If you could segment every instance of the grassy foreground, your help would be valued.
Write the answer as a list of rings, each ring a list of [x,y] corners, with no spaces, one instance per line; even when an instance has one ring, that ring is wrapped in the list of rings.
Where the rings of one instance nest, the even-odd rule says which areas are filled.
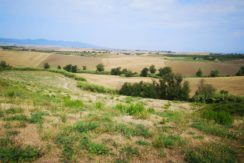
[[[219,163],[230,162],[241,162],[243,159],[243,106],[235,106],[239,108],[236,112],[224,113],[214,113],[215,106],[207,106],[171,101],[126,97],[117,95],[103,88],[99,88],[87,82],[77,81],[73,78],[65,77],[65,74],[59,74],[51,72],[35,71],[22,71],[0,71],[0,162],[118,162],[195,162],[215,162]]]

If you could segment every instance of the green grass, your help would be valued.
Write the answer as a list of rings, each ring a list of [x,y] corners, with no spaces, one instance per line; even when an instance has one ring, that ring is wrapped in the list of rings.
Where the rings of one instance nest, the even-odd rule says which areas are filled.
[[[46,115],[46,113],[42,112],[34,112],[36,113],[31,113],[31,115],[29,119],[30,124],[31,123],[35,123],[42,124],[44,119],[44,115]]]
[[[165,110],[167,111],[159,112],[158,115],[160,115],[162,117],[167,118],[167,121],[178,123],[182,123],[183,120],[185,120],[185,115],[183,111],[177,111]]]
[[[64,98],[64,103],[65,107],[78,108],[82,108],[84,105],[82,101],[80,100],[73,100],[69,97],[65,97],[67,98]]]
[[[86,150],[90,153],[98,155],[105,155],[109,153],[109,148],[107,147],[103,144],[95,143],[90,141],[87,137],[83,137],[82,139],[81,137],[80,143],[80,147],[81,149]]]
[[[161,135],[157,137],[153,140],[153,146],[156,148],[170,148],[184,144],[184,142],[182,138],[180,136],[176,135]]]
[[[129,146],[125,146],[127,147],[122,148],[121,153],[125,154],[127,157],[138,156],[140,155],[138,149],[135,147]]]
[[[20,108],[13,107],[8,109],[4,112],[7,114],[12,114],[21,113],[24,111]]]
[[[74,129],[75,130],[82,133],[94,130],[99,127],[99,124],[95,122],[76,122],[73,127]]]
[[[189,149],[186,153],[185,158],[186,161],[190,163],[236,163],[237,161],[237,159],[236,154],[234,150],[227,146],[225,146],[218,144],[215,143],[211,144],[205,144],[201,146]]]
[[[117,94],[117,91],[109,88],[106,88],[102,86],[86,82],[79,82],[77,86],[82,89],[85,90],[98,93],[106,93]]]
[[[129,115],[138,117],[139,118],[143,118],[143,119],[148,117],[149,113],[144,106],[144,104],[140,103],[129,103],[128,105],[118,104],[115,106],[115,109],[119,110],[120,112],[125,113]]]
[[[199,120],[197,121],[196,121],[192,123],[192,127],[197,129],[207,134],[213,135],[221,137],[225,137],[233,139],[236,139],[237,137],[237,133],[234,132],[229,130],[230,129],[224,126],[219,125],[205,120]]]
[[[0,161],[3,162],[29,162],[33,161],[42,156],[42,154],[41,150],[31,146],[20,147],[15,145],[11,140],[4,138],[0,138]]]
[[[234,120],[231,114],[227,112],[223,111],[216,112],[211,110],[204,110],[202,113],[202,117],[209,120],[214,120],[216,123],[224,125],[230,125],[232,124]]]
[[[3,120],[8,121],[19,121],[28,122],[28,117],[26,115],[22,114],[16,114],[18,115],[7,116],[9,117],[4,117]]]

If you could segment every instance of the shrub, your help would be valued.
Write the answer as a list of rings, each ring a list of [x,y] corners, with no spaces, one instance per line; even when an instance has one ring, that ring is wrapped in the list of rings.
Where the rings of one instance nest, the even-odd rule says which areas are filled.
[[[237,73],[235,74],[238,76],[244,76],[244,66],[241,66]]]
[[[63,69],[69,72],[71,72],[76,73],[78,68],[77,69],[77,65],[73,65],[69,64],[65,66],[64,65]]]
[[[57,69],[59,69],[60,71],[61,67],[60,64],[59,66],[58,64]]]
[[[197,78],[198,77],[202,77],[202,69],[201,71],[200,67],[196,73]]]
[[[82,137],[84,138],[81,138],[80,143],[81,149],[85,149],[86,150],[90,153],[97,154],[97,155],[101,155],[108,154],[109,150],[104,144],[100,144],[92,142],[86,137]]]
[[[87,67],[86,66],[82,66],[83,71],[84,70],[87,70]]]
[[[163,67],[165,68],[161,68],[160,67],[158,76],[162,77],[171,73],[172,73],[172,69],[169,67]]]
[[[229,163],[233,163],[237,162],[236,157],[237,159],[235,151],[233,150],[229,147],[214,143],[215,144],[205,144],[198,147],[192,148],[187,151],[185,157],[186,161],[190,163]]]
[[[140,74],[140,76],[145,77],[149,76],[148,75],[148,73],[149,69],[147,68],[143,68]]]
[[[0,61],[0,70],[12,69],[11,68],[11,66],[4,61]]]
[[[116,67],[118,68],[112,68],[111,71],[111,75],[121,75],[122,74],[121,69],[121,67]]]
[[[233,122],[234,121],[232,116],[227,112],[223,111],[217,112],[215,112],[211,110],[204,110],[202,114],[202,117],[206,119],[213,120],[217,123],[224,125],[231,125]]]
[[[102,93],[110,93],[115,94],[117,93],[116,90],[110,89],[111,88],[106,88],[102,86],[86,82],[79,82],[77,86],[82,89],[93,92]]]
[[[217,77],[219,75],[219,71],[217,70],[213,70],[211,71],[209,76],[212,77]]]
[[[156,148],[170,148],[176,145],[179,145],[183,143],[183,141],[179,136],[175,135],[167,135],[169,136],[163,135],[158,136],[156,139],[153,140],[153,146]]]
[[[0,138],[0,161],[3,162],[31,162],[35,160],[40,157],[41,157],[42,153],[40,150],[31,146],[21,147],[15,145],[11,140],[7,139]]]
[[[153,74],[156,72],[156,69],[154,65],[151,65],[149,68],[150,73]]]
[[[37,113],[32,113],[30,118],[29,121],[31,123],[37,123],[41,124],[43,122],[44,118],[42,117],[46,114],[42,112],[35,112]]]
[[[49,69],[50,67],[51,66],[47,63],[46,63],[43,65],[44,69]]]
[[[114,107],[124,113],[128,113],[126,114],[134,116],[141,118],[145,118],[148,114],[148,113],[145,108],[143,104],[141,103],[129,103],[131,104],[127,105],[118,104]]]
[[[102,64],[98,64],[96,67],[97,71],[99,72],[104,71],[104,65]]]
[[[74,124],[74,129],[79,132],[87,132],[93,130],[95,130],[99,125],[97,123],[93,122],[78,122]]]
[[[197,92],[196,90],[194,97],[193,95],[193,100],[199,102],[206,102],[212,99],[214,95],[215,91],[215,89],[212,85],[208,84],[205,84],[205,81],[202,79],[199,84],[198,87]]]

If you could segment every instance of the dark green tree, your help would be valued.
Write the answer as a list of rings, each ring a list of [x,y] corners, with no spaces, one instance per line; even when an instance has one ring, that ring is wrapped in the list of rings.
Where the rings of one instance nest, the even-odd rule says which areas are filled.
[[[156,69],[154,65],[151,65],[149,68],[150,73],[153,74],[156,72]]]
[[[46,63],[43,65],[44,69],[49,69],[50,67],[51,66],[47,63]]]
[[[147,68],[143,68],[140,74],[140,76],[145,77],[149,76],[148,75],[148,73],[149,69]]]
[[[236,74],[238,76],[244,76],[244,66],[241,66],[239,70]]]
[[[121,75],[122,71],[121,73],[121,67],[116,67],[118,68],[112,68],[110,73],[112,74],[110,75]]]
[[[172,73],[172,69],[169,67],[163,67],[165,68],[161,68],[160,67],[158,76],[162,77],[171,73]]]
[[[104,71],[104,65],[101,63],[97,65],[96,68],[98,72],[100,72]]]
[[[200,67],[196,73],[197,78],[198,77],[202,77],[202,69],[201,71]]]
[[[61,69],[61,66],[59,65],[58,64],[57,69]]]
[[[219,71],[217,70],[213,70],[211,71],[209,76],[212,77],[217,77],[219,75]]]
[[[86,66],[82,66],[82,69],[85,70],[88,68]]]

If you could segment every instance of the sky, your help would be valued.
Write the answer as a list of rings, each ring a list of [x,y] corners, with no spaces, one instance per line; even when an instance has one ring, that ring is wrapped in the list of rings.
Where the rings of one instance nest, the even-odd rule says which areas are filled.
[[[0,37],[7,38],[30,39],[37,39],[41,38],[55,40],[76,41],[88,43],[107,48],[132,49],[157,50],[185,51],[194,52],[244,52],[244,0],[0,0]]]

